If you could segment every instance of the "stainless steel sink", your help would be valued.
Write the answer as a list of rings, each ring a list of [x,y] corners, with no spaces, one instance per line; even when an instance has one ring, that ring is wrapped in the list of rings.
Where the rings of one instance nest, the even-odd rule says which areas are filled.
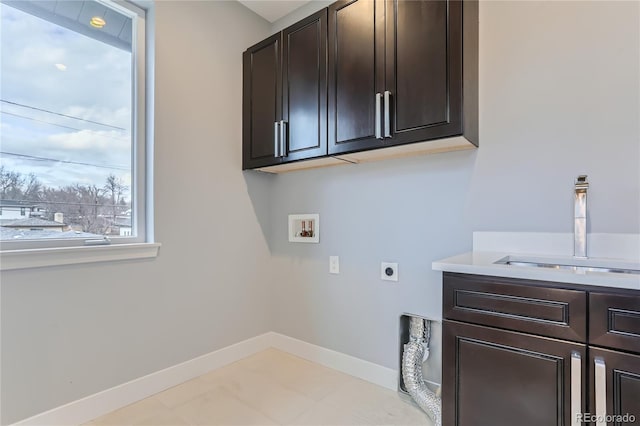
[[[579,273],[596,272],[624,274],[631,274],[640,275],[640,263],[601,259],[560,259],[532,257],[507,256],[493,263],[517,267],[538,268],[542,268],[574,271]]]

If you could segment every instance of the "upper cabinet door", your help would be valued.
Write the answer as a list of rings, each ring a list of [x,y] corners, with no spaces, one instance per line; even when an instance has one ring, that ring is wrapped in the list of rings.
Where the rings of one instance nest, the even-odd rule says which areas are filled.
[[[376,94],[382,95],[384,88],[384,4],[382,0],[341,0],[328,7],[329,46],[328,50],[329,70],[329,114],[328,123],[329,155],[383,146],[382,140],[376,138],[376,125],[381,116],[376,114]]]
[[[462,134],[462,1],[417,0],[413,1],[385,0],[386,22],[386,88],[390,105],[385,105],[385,125],[390,127],[384,131],[391,139],[384,142],[392,145],[422,141]]]
[[[283,134],[286,139],[284,162],[327,155],[327,9],[323,10],[299,22],[283,31],[283,117],[285,128]]]
[[[247,169],[278,164],[282,162],[281,158],[275,156],[278,129],[277,124],[281,119],[282,106],[281,87],[281,34],[277,34],[246,50],[243,55],[243,169]]]

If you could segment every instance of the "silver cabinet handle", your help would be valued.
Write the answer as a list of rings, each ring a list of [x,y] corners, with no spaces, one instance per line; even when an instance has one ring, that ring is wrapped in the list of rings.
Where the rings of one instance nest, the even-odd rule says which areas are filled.
[[[282,157],[286,157],[287,155],[287,122],[281,119],[280,124],[280,141],[281,147],[280,156]]]
[[[280,148],[279,133],[278,126],[279,128],[279,124],[278,122],[274,122],[274,157],[279,158],[280,156],[280,152],[279,154]]]
[[[581,419],[582,417],[582,386],[581,379],[582,375],[581,360],[581,354],[575,351],[571,353],[571,385],[570,389],[571,395],[571,426],[578,426],[582,425]]]
[[[605,421],[607,404],[606,389],[606,366],[604,360],[600,358],[595,358],[594,361],[595,385],[595,413],[598,420],[595,425],[602,425],[607,426]]]
[[[381,110],[382,94],[380,93],[376,93],[375,122],[375,137],[378,139],[382,139],[381,118]]]
[[[384,138],[392,138],[391,131],[390,105],[391,101],[391,91],[385,91],[384,94]]]

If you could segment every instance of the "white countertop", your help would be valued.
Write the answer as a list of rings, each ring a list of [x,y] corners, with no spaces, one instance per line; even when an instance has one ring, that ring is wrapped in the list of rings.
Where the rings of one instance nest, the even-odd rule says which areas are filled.
[[[495,262],[515,253],[485,251],[475,251],[432,262],[433,270],[460,273],[494,276],[569,283],[592,285],[640,290],[640,275],[607,272],[581,271],[558,269],[515,266],[502,264],[495,264]],[[599,266],[622,267],[633,267],[635,262],[621,259],[589,258],[588,262]],[[566,256],[528,255],[518,252],[517,257],[549,262],[554,260],[558,263],[568,260]]]

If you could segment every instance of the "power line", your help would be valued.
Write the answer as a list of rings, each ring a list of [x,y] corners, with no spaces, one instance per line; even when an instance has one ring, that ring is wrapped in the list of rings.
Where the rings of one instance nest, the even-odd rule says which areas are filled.
[[[69,160],[63,160],[44,157],[39,157],[30,155],[0,151],[0,154],[10,156],[24,158],[36,161],[41,161],[56,162],[60,163],[80,165],[97,167],[98,168],[102,168],[120,170],[129,171],[130,167],[111,165],[104,165],[73,161]]]
[[[37,107],[27,105],[18,103],[11,101],[0,99],[0,102],[6,103],[12,105],[30,109],[48,113],[64,117],[86,122],[99,125],[116,129],[126,131],[127,129],[112,125],[86,119],[57,112],[52,111]]]
[[[123,205],[115,204],[107,204],[91,203],[69,202],[44,201],[27,200],[7,200],[5,201],[22,202],[34,205],[52,204],[59,205],[72,205],[76,206],[109,207],[131,208],[131,206],[127,204]]]
[[[34,118],[18,114],[5,111],[0,111],[0,113],[20,118],[38,122],[50,125],[77,131],[90,130],[88,129],[82,129],[68,126]],[[117,137],[110,135],[100,135],[110,139],[123,141],[127,141],[129,139],[122,137]]]
[[[54,123],[49,122],[30,117],[4,111],[0,111],[0,113],[25,119],[42,123],[48,124],[59,127],[74,130],[80,131],[83,129],[80,129],[72,127]]]

